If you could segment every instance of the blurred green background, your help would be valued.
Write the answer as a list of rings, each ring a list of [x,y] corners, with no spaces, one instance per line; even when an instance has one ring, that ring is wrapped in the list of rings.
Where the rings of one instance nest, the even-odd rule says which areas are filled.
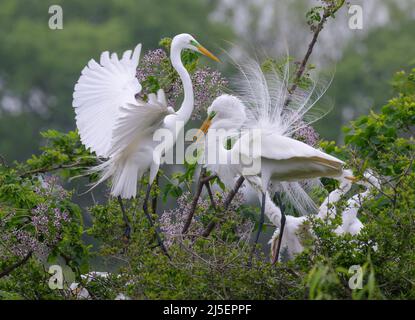
[[[311,35],[304,16],[307,11],[319,1],[299,0],[288,1],[266,0],[123,0],[0,0],[0,154],[9,162],[26,158],[37,151],[41,142],[39,131],[50,128],[69,130],[75,128],[74,115],[71,105],[73,87],[83,67],[90,58],[98,58],[100,53],[105,50],[120,52],[133,47],[139,42],[143,43],[144,51],[156,47],[160,38],[173,36],[182,32],[191,33],[207,47],[217,54],[222,49],[248,52],[271,57],[289,50],[291,55],[300,60],[304,54]],[[350,15],[347,8],[342,9],[323,31],[311,60],[317,66],[317,70],[336,70],[331,88],[328,93],[335,102],[334,108],[330,115],[317,124],[318,131],[326,138],[341,141],[341,127],[344,123],[384,104],[390,95],[389,83],[394,72],[400,69],[409,69],[415,66],[415,0],[363,0],[350,2],[363,6],[363,30],[351,30],[348,26]],[[48,28],[49,6],[59,4],[63,10],[63,30],[52,30]],[[220,67],[228,76],[234,71],[223,54],[225,64]]]

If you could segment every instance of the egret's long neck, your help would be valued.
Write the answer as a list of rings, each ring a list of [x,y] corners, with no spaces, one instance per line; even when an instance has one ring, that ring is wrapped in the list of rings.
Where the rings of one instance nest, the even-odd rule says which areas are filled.
[[[266,193],[265,210],[265,214],[272,223],[278,228],[281,226],[281,211],[279,207],[275,205],[270,196],[268,192]],[[259,200],[260,201],[262,201],[262,192],[258,192]]]
[[[194,105],[194,97],[192,84],[190,76],[188,72],[184,66],[181,60],[181,54],[182,48],[178,46],[172,46],[171,53],[170,57],[173,68],[177,71],[182,82],[184,90],[184,99],[179,110],[177,112],[178,118],[186,123],[190,118],[193,111]]]
[[[335,215],[336,209],[335,205],[341,198],[341,197],[349,191],[351,187],[351,183],[349,183],[345,180],[340,180],[340,184],[339,188],[332,191],[323,202],[319,209],[319,212],[317,216],[322,219],[326,219],[328,217],[332,217]],[[330,205],[331,204],[334,206],[330,207]]]

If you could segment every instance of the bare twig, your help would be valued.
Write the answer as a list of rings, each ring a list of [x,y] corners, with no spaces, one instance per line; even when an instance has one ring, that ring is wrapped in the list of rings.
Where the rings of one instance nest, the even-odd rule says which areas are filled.
[[[213,193],[210,186],[209,182],[207,182],[203,185],[205,185],[210,199],[211,203],[212,206],[216,213],[217,209],[216,204],[214,198]]]
[[[155,213],[157,212],[157,199],[158,199],[157,195],[154,195],[152,199],[152,212]],[[156,187],[158,187],[159,179],[159,174],[158,172],[153,183]]]
[[[63,169],[73,168],[78,166],[81,164],[78,160],[77,162],[70,164],[66,164],[68,165],[63,164],[55,166],[38,168],[38,169],[31,170],[24,172],[21,174],[19,175],[22,177],[39,173],[44,173],[58,170]]]
[[[4,277],[8,275],[13,271],[24,264],[29,260],[32,255],[33,252],[31,251],[26,254],[26,255],[23,259],[8,267],[4,270],[5,271],[0,272],[0,278]]]
[[[198,181],[196,192],[193,198],[189,212],[186,218],[186,220],[182,230],[182,234],[186,233],[188,231],[196,209],[197,208],[197,204],[203,189],[204,184],[205,184],[203,180],[205,178],[206,170],[205,168],[202,168]]]
[[[224,211],[226,211],[229,207],[235,196],[237,194],[245,179],[242,175],[241,177],[239,177],[234,187],[229,193],[225,200],[224,205]],[[212,221],[208,224],[208,225],[206,229],[203,231],[202,236],[207,237],[213,230],[216,225],[216,222]]]
[[[0,154],[0,160],[1,164],[5,167],[7,167],[7,163],[4,157]]]
[[[298,86],[300,80],[303,75],[308,62],[311,55],[313,51],[319,35],[323,28],[328,18],[337,12],[343,5],[345,1],[341,0],[337,6],[333,7],[328,7],[324,8],[324,12],[322,17],[320,21],[314,30],[313,36],[306,53],[300,64],[300,65],[295,75],[292,86],[289,89],[289,95],[285,103],[285,107],[290,103],[292,94],[294,93]]]

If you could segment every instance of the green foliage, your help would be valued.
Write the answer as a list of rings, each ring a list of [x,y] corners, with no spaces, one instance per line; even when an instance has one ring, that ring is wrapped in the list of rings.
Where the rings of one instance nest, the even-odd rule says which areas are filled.
[[[415,172],[413,166],[415,154],[415,146],[413,138],[415,121],[415,95],[414,78],[415,70],[408,74],[401,72],[397,73],[393,81],[397,96],[390,100],[388,104],[382,107],[380,113],[373,112],[354,121],[344,129],[346,146],[339,148],[330,143],[324,143],[325,149],[341,155],[360,177],[369,168],[381,181],[381,188],[374,188],[371,198],[362,204],[359,215],[365,226],[362,233],[355,237],[348,236],[340,237],[329,236],[331,229],[326,226],[317,224],[313,229],[318,236],[319,241],[312,251],[307,253],[307,265],[314,264],[323,257],[329,261],[331,265],[345,269],[354,264],[368,267],[366,286],[362,291],[352,292],[351,298],[413,298],[415,294],[414,282],[415,274],[413,263],[415,256],[414,246],[415,216],[414,208],[415,198]]]
[[[341,147],[332,142],[322,141],[320,146],[328,152],[343,159],[359,178],[370,169],[380,180],[381,186],[372,190],[371,195],[360,207],[359,216],[365,227],[359,235],[336,235],[335,229],[340,223],[340,215],[326,221],[310,217],[299,231],[305,250],[293,260],[271,266],[266,255],[259,250],[251,257],[252,247],[248,240],[258,208],[246,205],[237,197],[227,210],[223,209],[227,190],[217,177],[208,183],[215,192],[216,209],[206,198],[200,198],[188,234],[181,235],[181,222],[188,216],[198,164],[186,162],[183,172],[175,172],[168,178],[160,171],[159,178],[169,180],[152,188],[151,197],[161,196],[165,200],[177,199],[178,208],[173,210],[177,221],[175,233],[164,232],[171,260],[163,252],[157,244],[155,229],[147,220],[142,208],[145,187],[140,188],[136,199],[124,201],[125,213],[131,228],[131,237],[126,236],[126,224],[119,203],[112,197],[84,209],[93,221],[88,229],[84,224],[81,209],[72,201],[72,192],[64,189],[61,185],[48,179],[55,173],[65,180],[85,174],[85,169],[96,164],[96,157],[85,150],[76,132],[61,133],[55,130],[49,130],[42,133],[45,143],[38,154],[23,162],[1,163],[0,168],[0,288],[0,299],[76,299],[76,292],[70,292],[66,282],[64,290],[51,290],[47,284],[49,277],[46,266],[53,263],[63,264],[75,277],[81,288],[86,288],[93,299],[114,299],[120,292],[134,299],[382,299],[414,299],[415,295],[413,262],[415,258],[415,227],[414,214],[415,192],[414,151],[415,103],[415,69],[412,73],[398,72],[392,83],[397,95],[377,112],[372,112],[354,121],[345,130],[345,145]],[[163,77],[147,77],[143,86],[150,92],[175,81],[176,76],[168,62],[162,64]],[[363,283],[361,289],[350,289],[350,266],[361,266]],[[80,275],[108,264],[111,274],[107,278],[81,279]],[[198,66],[198,55],[187,51],[183,57],[187,68],[193,72]],[[323,179],[325,187],[316,197],[324,198],[326,192],[338,187],[332,179]],[[281,68],[281,63],[268,59],[263,65],[264,70]],[[86,245],[83,236],[86,233],[95,240],[95,248]],[[204,232],[212,220],[217,225],[207,237]],[[305,87],[309,84],[307,71],[298,84]],[[159,43],[168,50],[171,39],[166,38]],[[157,209],[149,212],[154,221],[158,221]],[[40,213],[46,218],[44,222],[37,221]],[[318,21],[315,11],[308,18]],[[339,201],[338,210],[345,206],[345,201]],[[148,182],[144,177],[140,186],[146,186]],[[22,242],[28,238],[35,246]],[[161,218],[155,227],[161,227]],[[65,217],[57,221],[56,215]],[[100,262],[92,262],[91,256]],[[89,175],[92,182],[96,177]]]
[[[20,174],[14,169],[0,166],[0,230],[1,234],[0,249],[0,272],[10,269],[13,265],[23,263],[21,267],[12,269],[0,278],[0,290],[4,295],[19,296],[31,299],[49,298],[57,296],[47,286],[48,275],[45,271],[45,263],[55,263],[61,258],[78,276],[88,271],[88,247],[82,242],[83,224],[80,208],[71,201],[71,194],[45,176]]]

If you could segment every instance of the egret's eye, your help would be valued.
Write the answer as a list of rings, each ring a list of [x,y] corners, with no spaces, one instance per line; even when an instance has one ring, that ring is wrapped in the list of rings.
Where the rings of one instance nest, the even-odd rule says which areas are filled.
[[[208,118],[210,120],[211,120],[216,116],[216,112],[214,111],[213,111],[209,113]]]

